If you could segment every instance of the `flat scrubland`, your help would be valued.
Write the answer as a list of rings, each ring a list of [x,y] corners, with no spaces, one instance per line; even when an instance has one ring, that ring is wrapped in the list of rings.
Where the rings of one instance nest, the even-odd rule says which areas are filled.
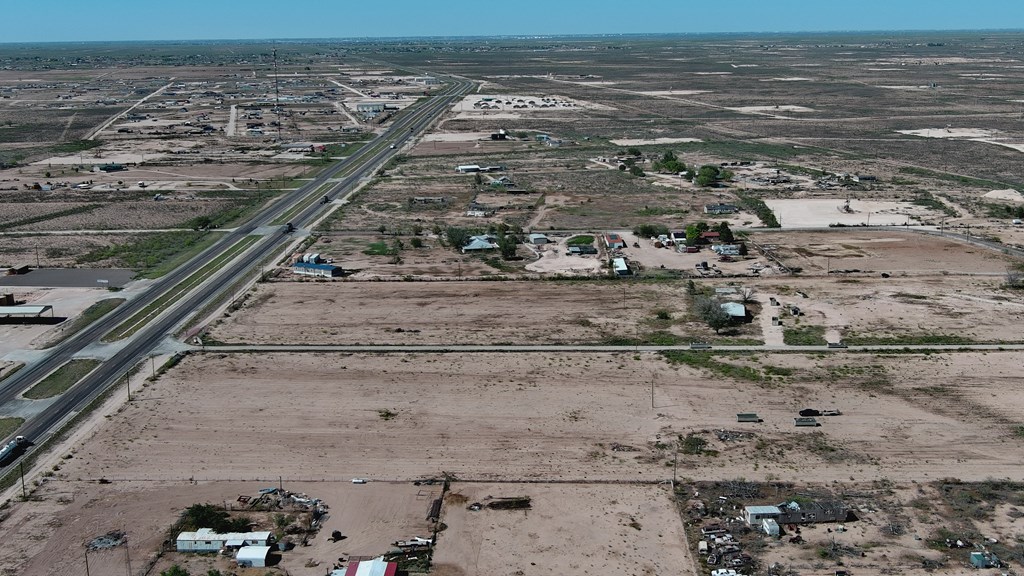
[[[890,353],[785,351],[785,344],[1016,344],[1022,342],[1020,293],[1004,285],[1024,229],[1011,223],[1022,201],[1019,34],[928,34],[908,35],[494,41],[485,52],[470,43],[295,44],[280,48],[285,114],[272,113],[273,81],[264,45],[167,46],[141,56],[117,46],[73,70],[43,70],[26,61],[0,73],[0,159],[18,164],[0,173],[0,225],[8,228],[0,258],[31,262],[36,246],[55,263],[151,267],[139,253],[169,245],[203,216],[229,227],[284,189],[296,187],[385,128],[356,112],[372,91],[397,95],[378,100],[401,107],[429,88],[410,83],[426,52],[436,74],[457,74],[482,82],[479,94],[517,96],[494,109],[463,103],[392,160],[348,203],[322,222],[307,248],[343,266],[351,275],[331,281],[297,280],[285,271],[247,293],[242,304],[208,325],[210,344],[577,344],[582,350],[562,353],[196,353],[96,421],[33,487],[38,499],[0,511],[6,535],[0,563],[10,574],[81,574],[82,554],[66,545],[125,528],[132,562],[230,570],[229,559],[155,554],[181,509],[199,502],[222,503],[277,483],[325,500],[332,512],[312,545],[284,553],[279,573],[318,576],[341,557],[380,555],[398,538],[429,535],[426,512],[441,486],[412,481],[449,477],[433,567],[437,574],[566,572],[703,573],[707,568],[690,547],[699,525],[738,516],[739,506],[805,498],[840,498],[855,511],[843,532],[824,525],[803,528],[804,543],[741,535],[760,572],[775,562],[793,573],[962,573],[968,549],[950,549],[945,539],[988,546],[1017,569],[1022,563],[1019,482],[1023,453],[1018,350],[905,350]],[[561,254],[570,235],[621,231],[630,243],[622,253],[644,267],[643,281],[537,281],[605,259],[538,255],[553,248]],[[749,256],[721,263],[709,252],[678,254],[631,233],[641,223],[681,229],[699,220],[748,229]],[[482,232],[500,225],[552,233],[554,248],[518,247],[518,261],[460,254],[442,240],[449,225]],[[686,277],[704,294],[753,288],[752,321],[717,335],[693,317]],[[782,348],[749,352],[596,353],[586,347],[604,343],[684,344],[697,340]],[[689,166],[727,163],[733,179],[705,189],[653,166],[668,150]],[[705,203],[741,203],[741,195],[766,201],[784,226],[769,232],[749,209],[724,219],[703,214]],[[793,417],[804,407],[841,410],[814,428],[795,428]],[[530,497],[529,512],[466,509],[507,497]],[[43,233],[89,229],[146,229],[130,238]],[[97,556],[96,572],[120,570],[121,550]],[[462,163],[507,168],[481,176],[454,174]],[[728,277],[698,279],[693,265],[706,260]],[[514,107],[518,100],[547,98],[575,105]],[[626,154],[648,175],[641,178],[617,168]],[[108,120],[151,93],[134,111],[143,118]],[[126,163],[124,172],[96,173],[93,164]],[[740,412],[756,412],[764,422],[739,425]],[[915,228],[957,234],[946,238],[914,233]],[[697,500],[711,507],[708,517],[693,514]],[[57,46],[54,58],[80,57]],[[489,140],[502,127],[512,140]],[[364,55],[389,65],[355,63]],[[789,276],[771,257],[800,272]],[[334,528],[349,538],[327,541]],[[862,229],[885,223],[906,228]]]
[[[586,554],[563,557],[586,569],[612,552],[616,563],[643,560],[655,566],[687,557],[678,536],[683,527],[662,487],[593,486],[598,481],[655,481],[671,478],[675,434],[703,438],[707,450],[678,456],[678,474],[684,483],[757,477],[802,486],[810,469],[821,487],[872,494],[876,508],[852,529],[869,531],[880,522],[886,491],[871,483],[882,482],[912,499],[914,482],[928,494],[930,483],[954,474],[965,482],[1020,475],[1019,398],[1008,385],[1020,360],[1018,352],[989,353],[871,355],[745,355],[718,357],[706,369],[671,363],[654,354],[475,354],[471,355],[209,354],[192,356],[159,381],[144,388],[89,438],[81,440],[39,491],[43,503],[13,508],[4,564],[21,566],[20,574],[74,573],[80,558],[55,538],[38,538],[54,531],[84,539],[127,524],[134,558],[150,555],[179,510],[198,501],[221,502],[283,478],[286,486],[324,498],[343,515],[351,476],[380,481],[410,481],[446,472],[460,479],[451,489],[466,499],[446,504],[451,534],[442,533],[435,558],[456,573],[473,571],[476,556],[490,563],[529,555],[530,551],[584,549]],[[425,513],[427,502],[402,500],[402,484],[396,484],[391,511],[372,517],[382,536],[323,551],[320,560],[332,561],[336,550],[381,549],[408,517]],[[462,512],[460,506],[489,497],[534,497],[533,512]],[[843,410],[816,429],[794,429],[792,416],[806,405]],[[665,539],[662,551],[647,556],[631,523],[641,524],[644,539]],[[924,514],[917,528],[923,537],[934,538],[946,524]],[[286,553],[290,573],[316,574],[299,568],[312,552]],[[820,541],[806,537],[810,545],[786,547],[788,555],[812,558]],[[566,522],[577,517],[594,531],[594,544],[581,544],[588,532],[569,530]],[[760,424],[735,424],[735,413],[755,411],[765,420]],[[506,531],[522,530],[496,558],[490,554]],[[989,533],[1000,539],[1012,537],[1012,525],[992,525]],[[899,544],[929,555],[927,543],[903,540]],[[742,379],[724,375],[722,365],[744,368]],[[925,498],[929,510],[941,517],[942,500]],[[719,428],[747,433],[720,441]],[[911,561],[894,557],[887,566],[909,566]],[[545,485],[552,481],[578,481],[580,486]],[[404,483],[406,498],[413,498],[416,488]],[[476,484],[474,480],[501,480],[503,484]],[[651,407],[650,384],[655,382],[655,406]],[[619,535],[636,544],[622,547]]]

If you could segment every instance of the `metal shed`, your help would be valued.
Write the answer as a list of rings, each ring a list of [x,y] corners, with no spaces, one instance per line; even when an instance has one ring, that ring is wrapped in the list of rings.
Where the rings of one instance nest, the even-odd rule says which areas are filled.
[[[244,546],[238,550],[236,558],[237,564],[241,567],[252,567],[261,568],[267,566],[267,558],[271,550],[270,546]]]

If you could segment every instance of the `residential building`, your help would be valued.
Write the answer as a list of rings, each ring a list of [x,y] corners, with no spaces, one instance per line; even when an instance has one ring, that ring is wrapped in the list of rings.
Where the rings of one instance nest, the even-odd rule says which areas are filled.
[[[226,548],[240,548],[244,546],[268,546],[274,542],[274,537],[271,531],[233,533],[218,533],[208,528],[201,528],[194,532],[181,532],[176,539],[176,550],[180,552],[216,552]]]
[[[293,265],[292,270],[293,274],[305,276],[330,278],[343,276],[343,268],[329,264],[323,264],[307,262],[298,262]]]
[[[626,242],[619,234],[615,233],[606,233],[604,236],[604,240],[609,250],[624,248],[626,247]]]

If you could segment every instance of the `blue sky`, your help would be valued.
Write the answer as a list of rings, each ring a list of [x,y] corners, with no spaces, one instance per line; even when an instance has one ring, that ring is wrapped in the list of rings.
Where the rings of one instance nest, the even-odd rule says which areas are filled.
[[[995,29],[1024,26],[1024,0],[648,0],[644,1],[602,0],[324,0],[318,1],[258,0],[5,0],[0,15],[0,42],[66,41],[385,37],[408,36],[521,35],[580,34],[892,30]]]

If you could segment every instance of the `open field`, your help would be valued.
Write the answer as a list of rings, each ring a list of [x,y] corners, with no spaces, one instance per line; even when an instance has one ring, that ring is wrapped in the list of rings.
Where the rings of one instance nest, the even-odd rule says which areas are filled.
[[[652,342],[667,338],[671,344],[711,338],[715,333],[688,314],[689,300],[682,284],[627,285],[613,282],[557,281],[515,282],[444,281],[440,282],[345,283],[262,283],[249,295],[240,312],[215,322],[207,334],[210,342],[265,344],[572,344]],[[734,334],[757,338],[755,325],[739,325]],[[309,310],[317,310],[319,320],[311,324],[305,314]],[[384,314],[375,305],[383,301],[389,303]],[[658,312],[667,313],[668,319],[658,319]]]
[[[598,574],[613,571],[644,574],[678,573],[691,563],[680,519],[671,503],[667,487],[636,486],[457,484],[446,498],[447,507],[442,521],[448,526],[434,557],[434,574],[441,576],[512,573],[534,574],[539,570],[578,574]],[[530,496],[532,509],[528,511],[483,510],[476,512],[466,510],[466,503],[477,502],[486,503],[492,498]]]
[[[677,433],[704,438],[709,453],[679,454],[679,476],[711,480],[770,475],[782,482],[803,482],[809,465],[822,486],[834,481],[851,490],[871,493],[871,480],[909,487],[955,474],[965,482],[1020,473],[1019,399],[1006,385],[1021,358],[1008,354],[833,355],[826,358],[799,355],[726,357],[718,361],[775,375],[754,382],[664,362],[656,355],[607,354],[355,355],[204,355],[190,358],[155,384],[149,384],[90,437],[82,440],[40,491],[44,501],[15,506],[4,563],[23,567],[19,574],[70,574],[80,559],[56,541],[107,532],[111,518],[129,525],[134,558],[146,558],[180,509],[195,502],[227,500],[284,477],[286,487],[323,498],[340,515],[332,520],[358,538],[339,547],[317,539],[314,548],[284,554],[290,574],[319,574],[299,568],[310,557],[330,562],[340,554],[377,549],[400,532],[420,529],[411,521],[426,508],[417,488],[375,488],[375,480],[410,480],[450,472],[467,483],[455,482],[451,491],[466,498],[446,504],[450,534],[441,538],[435,559],[454,574],[473,571],[478,551],[491,550],[507,531],[518,532],[506,553],[531,554],[546,538],[553,554],[580,546],[599,564],[608,550],[595,544],[620,534],[639,548],[608,543],[617,554],[607,561],[681,562],[685,557],[671,503],[654,488],[585,485],[600,480],[656,480],[670,478],[673,453],[665,443]],[[461,507],[492,497],[533,495],[534,512],[467,512]],[[842,409],[817,429],[793,429],[792,414],[806,405]],[[350,477],[369,477],[372,501],[357,500]],[[757,411],[764,423],[736,425],[735,412]],[[541,485],[473,485],[472,480],[539,481]],[[866,529],[883,519],[877,507],[852,527]],[[712,432],[719,428],[753,433],[722,441]],[[577,516],[596,532],[569,530],[565,522]],[[583,486],[544,486],[544,480],[582,480]],[[642,553],[651,538],[663,543],[658,554]],[[596,499],[607,502],[601,507],[569,505]],[[931,519],[919,529],[927,534],[939,527]],[[648,389],[654,379],[656,408],[651,408]],[[1011,526],[989,532],[1006,539]],[[38,539],[57,529],[65,538]],[[230,398],[231,410],[211,398]],[[281,382],[288,382],[289,395],[280,396]],[[214,446],[207,441],[210,432],[222,440]],[[244,384],[247,395],[232,393]],[[924,543],[903,543],[923,550]]]
[[[625,37],[476,41],[300,42],[276,45],[281,71],[275,76],[265,43],[39,46],[39,60],[0,46],[0,263],[132,268],[154,278],[228,229],[381,134],[413,102],[441,91],[446,74],[477,80],[479,88],[385,164],[347,202],[336,198],[300,253],[280,256],[272,277],[205,322],[206,344],[572,344],[580,350],[557,353],[230,353],[198,350],[122,404],[113,398],[29,482],[36,498],[0,507],[0,574],[81,575],[83,543],[114,528],[129,532],[128,547],[89,555],[94,574],[123,573],[122,558],[158,573],[174,563],[256,576],[217,556],[156,555],[181,509],[203,501],[237,507],[237,496],[280,484],[325,500],[331,512],[312,544],[286,551],[276,573],[321,576],[341,558],[382,554],[398,539],[429,534],[426,512],[443,485],[412,482],[448,477],[435,574],[697,574],[709,568],[691,547],[701,524],[734,519],[742,506],[831,496],[848,502],[856,517],[844,526],[803,527],[803,543],[739,534],[759,563],[747,573],[831,573],[842,564],[857,576],[899,573],[959,575],[969,550],[945,545],[960,538],[996,550],[1017,572],[1024,563],[1020,507],[1024,472],[1024,399],[1017,391],[1022,351],[795,352],[784,345],[832,343],[918,345],[1024,342],[1022,292],[1005,284],[1021,262],[999,247],[1024,246],[1021,104],[1020,32],[928,33],[755,37]],[[750,254],[721,259],[706,246],[694,254],[656,247],[643,225],[680,231],[697,222],[728,223]],[[620,232],[641,279],[549,279],[558,274],[606,274],[607,249],[588,257],[565,255],[570,236]],[[448,241],[450,231],[500,233],[549,232],[552,245],[519,247],[508,261],[495,252],[466,255]],[[32,361],[35,347],[60,335],[59,327],[17,326],[0,329],[0,369]],[[692,292],[736,301],[747,288],[748,322],[716,332],[695,317]],[[73,318],[109,292],[16,290],[16,296]],[[345,278],[301,279],[286,269],[302,253],[317,253],[345,269]],[[712,351],[594,353],[593,344],[685,344],[713,342]],[[529,512],[466,507],[516,495],[532,498]],[[815,427],[794,427],[799,409],[841,410]],[[941,229],[992,242],[994,249],[900,228]],[[742,205],[736,215],[707,214],[707,204]],[[696,178],[707,164],[721,169],[719,181]],[[724,352],[720,344],[774,347]],[[438,85],[411,72],[425,69],[442,78]],[[736,414],[753,412],[762,421],[738,424]],[[486,172],[457,174],[454,167],[476,164]],[[257,526],[272,527],[272,518],[252,514]]]

